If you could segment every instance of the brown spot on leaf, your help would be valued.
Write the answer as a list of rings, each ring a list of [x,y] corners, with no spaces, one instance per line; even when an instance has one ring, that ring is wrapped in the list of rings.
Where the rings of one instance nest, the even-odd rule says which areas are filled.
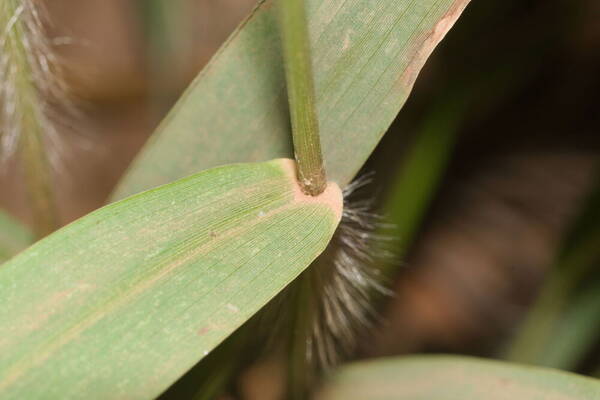
[[[210,328],[207,326],[200,328],[197,333],[198,333],[198,336],[202,336],[206,334],[210,331]]]

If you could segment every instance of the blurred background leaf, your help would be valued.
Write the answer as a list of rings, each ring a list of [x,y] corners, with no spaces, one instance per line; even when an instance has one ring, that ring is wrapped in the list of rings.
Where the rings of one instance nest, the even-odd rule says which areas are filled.
[[[551,399],[580,400],[597,398],[600,394],[600,381],[561,371],[466,357],[438,356],[413,356],[375,360],[368,360],[347,366],[334,374],[317,399],[322,400],[382,399],[391,400],[483,400],[546,400]]]
[[[540,290],[538,297],[509,346],[507,359],[518,362],[523,362],[565,369],[576,369],[585,359],[586,355],[599,343],[600,337],[600,263],[600,178],[584,203],[579,215],[575,219],[570,230],[565,236],[555,264],[550,270]]]

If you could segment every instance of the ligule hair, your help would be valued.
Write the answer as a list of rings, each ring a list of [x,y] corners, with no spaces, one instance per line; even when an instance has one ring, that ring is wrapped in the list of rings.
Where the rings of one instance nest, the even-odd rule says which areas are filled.
[[[393,261],[389,245],[393,237],[380,233],[388,230],[383,218],[374,211],[375,204],[374,197],[367,189],[372,180],[372,173],[358,178],[344,189],[344,208],[341,221],[326,250],[253,321],[253,331],[263,330],[261,337],[268,337],[266,348],[268,353],[275,351],[284,356],[293,371],[287,378],[299,382],[288,382],[289,389],[297,394],[303,391],[308,392],[324,373],[356,354],[360,342],[379,319],[376,307],[378,301],[392,294],[380,266]]]
[[[316,299],[311,331],[307,339],[306,356],[308,362],[317,370],[328,370],[355,352],[360,338],[369,330],[378,319],[374,304],[378,297],[392,295],[378,266],[390,260],[393,255],[387,250],[390,237],[380,234],[385,226],[383,218],[374,211],[374,196],[361,197],[362,193],[372,181],[372,174],[361,176],[344,189],[344,209],[341,222],[328,248],[309,269]]]

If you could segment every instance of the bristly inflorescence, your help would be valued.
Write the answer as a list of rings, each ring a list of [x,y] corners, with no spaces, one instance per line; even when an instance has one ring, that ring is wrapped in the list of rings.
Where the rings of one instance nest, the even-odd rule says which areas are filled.
[[[381,263],[389,262],[392,256],[386,247],[391,237],[381,234],[385,229],[383,218],[373,211],[374,197],[359,198],[360,191],[372,181],[368,175],[355,180],[344,191],[344,209],[341,222],[335,235],[327,249],[311,267],[308,272],[313,285],[315,298],[311,330],[307,339],[306,355],[308,362],[318,369],[329,369],[354,352],[359,340],[378,318],[374,303],[378,297],[391,295],[379,268]]]
[[[30,0],[3,0],[0,4],[0,160],[5,160],[15,153],[24,135],[36,135],[46,149],[50,148],[46,155],[52,165],[56,165],[61,147],[58,143],[57,124],[61,119],[55,115],[56,106],[69,109],[64,82],[60,78],[60,70],[52,45],[45,32],[43,15],[45,15],[41,2]]]

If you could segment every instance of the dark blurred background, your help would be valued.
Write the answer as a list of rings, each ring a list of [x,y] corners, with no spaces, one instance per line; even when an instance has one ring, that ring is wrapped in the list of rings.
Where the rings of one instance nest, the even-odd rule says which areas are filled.
[[[369,188],[385,218],[399,226],[398,254],[401,261],[395,263],[392,286],[397,295],[385,306],[375,337],[365,341],[362,356],[401,354],[409,352],[456,352],[497,357],[516,335],[549,275],[560,261],[565,239],[586,206],[597,181],[600,146],[600,3],[596,0],[474,0],[423,69],[411,97],[361,173],[376,171]],[[55,175],[62,222],[68,222],[102,205],[131,160],[187,85],[254,5],[253,0],[112,0],[77,2],[66,0],[47,1],[52,31],[79,114],[65,121],[61,145],[62,161]],[[20,171],[13,162],[0,177],[0,206],[30,224]],[[585,349],[569,367],[585,374],[600,369],[600,342],[595,330]],[[580,280],[598,280],[596,268],[590,267]]]

